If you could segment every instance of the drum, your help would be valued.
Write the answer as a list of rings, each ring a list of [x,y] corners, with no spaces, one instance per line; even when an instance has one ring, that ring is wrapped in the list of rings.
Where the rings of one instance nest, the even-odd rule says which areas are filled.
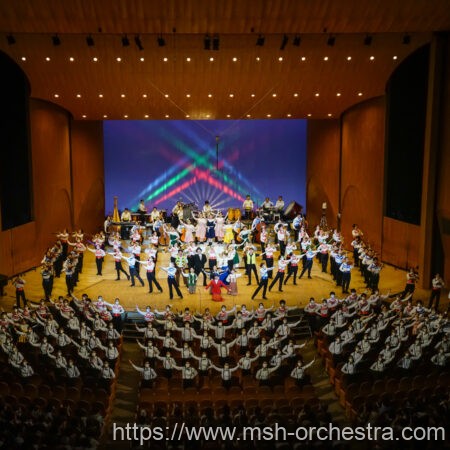
[[[234,220],[239,220],[241,217],[241,210],[239,208],[235,208],[234,211]]]
[[[303,208],[301,205],[294,201],[293,200],[286,208],[284,212],[284,215],[286,219],[294,219],[297,215],[301,213]]]
[[[233,208],[228,208],[227,216],[228,220],[233,221],[234,221],[234,213],[235,209]]]

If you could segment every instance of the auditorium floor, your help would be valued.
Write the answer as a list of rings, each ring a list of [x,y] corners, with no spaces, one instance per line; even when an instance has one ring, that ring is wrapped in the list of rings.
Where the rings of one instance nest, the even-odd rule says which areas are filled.
[[[256,282],[252,278],[252,285],[248,286],[243,267],[238,270],[243,276],[238,279],[238,295],[230,296],[223,290],[224,303],[213,302],[209,293],[202,285],[202,276],[200,276],[196,294],[189,294],[183,283],[181,289],[184,299],[179,299],[174,292],[174,300],[169,299],[166,274],[163,270],[157,269],[157,277],[163,289],[163,293],[148,293],[148,286],[145,276],[145,271],[141,268],[140,272],[145,282],[145,286],[141,287],[138,281],[135,287],[130,287],[130,283],[124,278],[119,281],[115,281],[116,276],[113,259],[109,257],[106,258],[103,269],[103,276],[97,276],[93,254],[87,251],[84,258],[84,267],[74,294],[78,298],[84,293],[88,294],[93,300],[100,294],[109,302],[118,297],[126,310],[133,310],[137,304],[140,308],[150,305],[160,310],[168,304],[172,305],[174,309],[180,309],[187,307],[194,311],[203,311],[205,307],[209,307],[213,313],[218,311],[223,304],[229,309],[236,305],[246,304],[248,309],[262,301],[262,290],[255,299],[251,301],[251,296],[256,288]],[[338,297],[342,296],[340,288],[336,287],[330,274],[321,272],[316,260],[312,272],[312,279],[308,279],[306,275],[293,286],[291,277],[287,285],[283,287],[283,292],[278,292],[277,285],[267,294],[268,300],[264,301],[265,306],[269,307],[273,304],[277,305],[280,300],[284,299],[289,306],[304,307],[312,296],[318,301],[328,295],[330,291],[335,290]],[[390,290],[392,294],[403,290],[406,278],[405,271],[397,269],[386,264],[381,273],[380,290],[383,294]],[[43,295],[40,268],[27,272],[24,276],[26,283],[25,290],[27,298],[33,301],[39,301]],[[15,292],[10,283],[5,289],[5,295],[2,299],[2,307],[8,311],[15,302]],[[356,289],[359,293],[364,291],[365,286],[359,272],[354,268],[350,287]],[[53,297],[66,294],[65,278],[62,276],[54,281]],[[165,252],[159,254],[157,266],[168,266],[169,254]],[[413,299],[420,299],[428,301],[429,291],[417,289]],[[441,309],[447,306],[448,302],[447,296],[443,295],[441,299]],[[123,267],[127,270],[125,262]]]

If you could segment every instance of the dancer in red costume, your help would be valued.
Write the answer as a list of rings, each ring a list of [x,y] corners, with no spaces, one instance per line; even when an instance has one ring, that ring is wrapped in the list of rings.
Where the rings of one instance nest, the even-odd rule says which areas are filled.
[[[221,294],[221,288],[229,289],[227,285],[226,285],[220,280],[218,275],[216,275],[205,288],[206,289],[210,289],[210,293],[212,294],[212,300],[216,302],[220,302],[224,301]]]

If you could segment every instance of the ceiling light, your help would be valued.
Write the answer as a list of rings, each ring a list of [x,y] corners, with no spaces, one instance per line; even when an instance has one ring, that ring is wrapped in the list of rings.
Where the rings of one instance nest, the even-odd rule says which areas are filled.
[[[209,92],[208,97],[211,98],[212,96],[211,92],[210,94]]]
[[[298,93],[294,93],[293,95],[294,97],[298,97],[299,94]]]
[[[103,118],[107,118],[108,116],[107,115],[103,115]]]
[[[256,44],[258,46],[263,46],[265,42],[265,38],[264,36],[260,34],[257,39]]]
[[[189,118],[191,116],[188,114],[184,117]]]
[[[92,58],[93,62],[97,62],[98,60],[98,58],[96,57],[94,57]]]
[[[326,56],[322,59],[325,61],[328,61],[329,57],[328,59],[328,56]]]
[[[370,59],[372,61],[376,58],[374,56],[370,56],[369,60]]]
[[[293,39],[293,45],[298,47],[299,46],[301,41],[301,37],[298,35],[296,35]]]
[[[142,94],[143,99],[144,98],[147,98],[147,94]]]
[[[315,96],[318,97],[319,97],[320,94],[319,93],[315,93]]]
[[[50,57],[46,57],[45,59],[46,61],[50,61],[51,60]]]
[[[393,58],[393,60],[397,60],[398,57],[394,55]]]
[[[213,62],[214,60],[213,56],[212,58],[211,56],[209,59],[210,62]]]
[[[234,96],[233,92],[232,94],[231,92],[229,95],[230,98],[233,98]]]
[[[71,56],[69,59],[70,62],[73,62],[74,60],[73,56],[72,58]]]
[[[210,114],[208,114],[207,113],[206,118],[210,118]]]
[[[291,114],[289,113],[286,115],[289,119],[291,116]]]
[[[339,97],[340,95],[341,97],[341,93],[339,92],[335,95]]]
[[[90,35],[86,37],[86,42],[87,46],[92,47],[96,44],[95,43],[93,37]]]
[[[121,98],[125,98],[127,96],[125,94],[121,94]]]
[[[168,98],[169,96],[169,94],[165,94],[165,97]]]
[[[123,117],[126,118],[128,118],[128,115],[124,115]]]
[[[55,99],[56,98],[59,98],[59,94],[54,94]]]
[[[140,51],[144,50],[141,40],[139,35],[136,35],[134,39],[135,43],[137,47]]]
[[[99,94],[98,96],[99,98],[103,98],[103,94]]]
[[[351,61],[352,57],[350,56],[348,56],[347,59],[347,61]]]
[[[330,113],[328,113],[328,117],[332,117],[332,114]]]
[[[59,37],[57,36],[59,35],[56,35],[52,36],[52,44],[55,46],[59,46],[61,43],[61,41]]]
[[[232,60],[234,62],[238,61],[237,60],[237,57],[233,57]]]
[[[26,61],[26,57],[22,56],[21,59],[22,61]]]
[[[186,97],[189,98],[192,96],[190,94],[186,94]]]
[[[218,51],[219,49],[220,42],[218,34],[213,37],[212,46],[213,50]]]
[[[161,34],[157,39],[158,46],[162,47],[166,44],[164,39]]]
[[[150,115],[146,114],[145,113],[144,118],[149,118],[149,116]]]
[[[260,57],[256,57],[256,61],[260,61]]]
[[[327,40],[327,45],[332,47],[333,46],[335,45],[335,40],[336,40],[334,36],[330,35]]]
[[[125,34],[125,36],[123,36],[121,40],[123,48],[124,47],[126,47],[130,45],[130,43],[128,38]]]
[[[167,114],[166,113],[165,118],[169,118],[169,115]]]
[[[283,36],[282,41],[280,46],[280,50],[284,50],[289,40],[289,38],[286,34],[284,35]]]
[[[358,96],[362,96],[363,94],[364,93],[360,92],[359,91]]]
[[[229,118],[232,116],[229,114],[227,114],[226,117]]]
[[[190,62],[191,60],[190,56],[189,58],[188,56],[186,59],[187,62]]]
[[[81,94],[77,94],[76,96],[77,98],[81,98]]]
[[[82,118],[86,118],[87,117],[84,113],[82,116]]]
[[[271,116],[271,114],[267,114],[267,117],[270,118]]]
[[[167,56],[166,58],[165,56],[163,59],[164,62],[167,62],[168,60]]]
[[[411,40],[411,36],[409,34],[405,34],[403,37],[402,42],[405,46],[406,45],[410,44]]]
[[[372,44],[372,36],[370,35],[366,35],[366,37],[364,39],[364,45],[369,46]]]
[[[283,61],[283,57],[280,56],[278,59],[278,61],[281,61],[279,62]]]
[[[253,94],[252,92],[251,97],[254,98],[255,96],[254,92]]]
[[[308,113],[307,116],[310,117],[313,115],[310,113]]]
[[[7,38],[7,43],[10,45],[14,45],[16,42],[16,40],[14,36],[10,34],[11,35],[7,35],[6,40]]]
[[[249,114],[247,114],[246,117],[249,118],[252,116]]]
[[[211,39],[209,35],[206,35],[204,39],[204,50],[210,50],[211,48]]]
[[[142,56],[140,59],[141,62],[144,62],[145,60],[144,56],[143,58]]]
[[[304,55],[302,58],[301,56],[301,61],[305,61],[306,59],[306,58]]]
[[[117,62],[121,62],[122,58],[121,60],[121,57],[117,57],[116,60]]]
[[[277,95],[278,94],[274,93],[273,92],[272,97],[276,97]]]

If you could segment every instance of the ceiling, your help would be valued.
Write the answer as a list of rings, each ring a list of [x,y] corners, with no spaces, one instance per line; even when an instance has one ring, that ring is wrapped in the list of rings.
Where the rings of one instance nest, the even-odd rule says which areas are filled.
[[[337,117],[349,107],[365,99],[384,94],[386,82],[395,67],[418,47],[430,41],[433,31],[450,30],[450,0],[416,0],[412,2],[397,0],[326,0],[276,0],[268,1],[246,0],[138,0],[134,1],[94,0],[21,0],[0,3],[0,48],[20,65],[30,80],[33,97],[51,101],[70,111],[75,119],[93,120],[116,119],[168,119],[315,118]],[[219,37],[219,50],[204,50],[206,34]],[[57,33],[61,45],[54,46],[51,38]],[[255,45],[259,35],[264,37],[264,45]],[[372,36],[371,45],[364,45],[366,35]],[[94,45],[87,46],[87,35],[92,36]],[[122,38],[127,35],[130,46],[123,46]],[[7,43],[7,35],[13,35],[15,44]],[[326,44],[330,36],[336,38],[333,46]],[[403,43],[404,34],[410,35],[410,43]],[[142,50],[134,43],[137,35],[140,39]],[[158,45],[158,37],[163,38],[165,46]],[[296,35],[301,39],[294,45]],[[284,35],[287,40],[282,50]]]

